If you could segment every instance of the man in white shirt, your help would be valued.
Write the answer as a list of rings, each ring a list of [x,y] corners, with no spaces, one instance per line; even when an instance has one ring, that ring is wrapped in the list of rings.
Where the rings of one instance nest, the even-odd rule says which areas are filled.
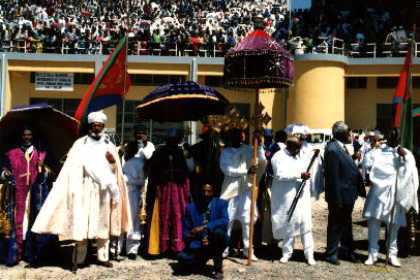
[[[406,212],[412,208],[418,212],[418,207],[417,190],[419,185],[418,172],[413,154],[408,150],[398,146],[399,142],[399,135],[398,130],[393,129],[387,137],[387,144],[383,144],[378,148],[370,151],[370,160],[364,162],[366,168],[370,170],[370,179],[372,186],[368,194],[363,212],[363,216],[368,219],[368,228],[369,254],[365,264],[372,265],[378,260],[379,244],[378,245],[381,222],[385,222],[388,226],[388,240],[389,260],[391,265],[399,267],[400,263],[397,257],[398,250],[397,241],[398,229],[402,226],[406,226]]]
[[[314,152],[302,151],[302,141],[296,136],[289,136],[286,143],[286,149],[280,151],[275,154],[271,160],[273,171],[273,181],[271,189],[272,196],[271,203],[271,208],[273,231],[273,237],[278,240],[283,240],[283,255],[280,261],[286,264],[292,255],[295,236],[300,235],[304,248],[305,256],[309,265],[315,265],[314,252],[314,245],[312,233],[311,200],[312,195],[318,197],[322,187],[315,184],[315,180],[320,178],[321,170],[321,162],[318,155],[310,172],[306,172]],[[290,221],[288,221],[288,212],[298,191],[298,188],[302,180],[308,180],[299,199],[296,207]]]
[[[220,167],[224,175],[224,180],[222,186],[221,194],[220,198],[228,201],[228,209],[229,219],[228,234],[230,235],[235,220],[239,221],[242,226],[242,235],[244,246],[244,255],[247,257],[249,245],[249,229],[250,225],[251,197],[251,185],[250,174],[256,174],[258,183],[265,169],[266,161],[264,148],[261,140],[258,149],[258,162],[256,167],[252,165],[253,152],[252,147],[243,143],[245,139],[244,133],[238,129],[232,129],[230,132],[230,146],[224,149],[220,158]],[[254,256],[252,256],[253,261],[258,259]]]
[[[142,206],[144,191],[147,179],[144,170],[146,161],[151,158],[155,149],[154,144],[147,140],[147,135],[141,131],[136,131],[135,135],[136,139],[136,142],[132,142],[127,145],[124,157],[125,161],[123,167],[124,178],[127,186],[129,202],[132,215],[132,220],[133,228],[127,233],[126,240],[126,253],[128,258],[132,260],[136,259],[138,254],[138,250],[140,246],[141,232],[141,228],[139,216],[139,211]],[[122,244],[119,245],[120,249]]]

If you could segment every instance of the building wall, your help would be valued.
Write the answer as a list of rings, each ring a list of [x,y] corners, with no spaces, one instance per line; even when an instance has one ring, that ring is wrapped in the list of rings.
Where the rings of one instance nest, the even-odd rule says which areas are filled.
[[[344,119],[345,115],[345,110],[344,65],[341,63],[320,61],[316,62],[310,61],[299,61],[295,66],[295,79],[288,102],[288,123],[303,123],[312,128],[320,128],[318,129],[330,128],[335,121]]]
[[[346,104],[345,108],[346,116],[346,120],[352,128],[359,129],[374,129],[377,125],[377,104],[392,104],[392,99],[396,89],[387,89],[377,88],[377,77],[367,77],[367,87],[364,89],[346,89]],[[420,104],[420,89],[416,88],[413,88],[413,104]]]
[[[378,89],[376,83],[377,77],[398,77],[402,62],[399,60],[394,63],[382,64],[375,64],[373,59],[367,64],[360,63],[352,65],[338,60],[327,60],[328,56],[321,56],[326,59],[299,59],[295,61],[295,79],[294,84],[290,89],[266,90],[260,90],[260,101],[265,107],[265,111],[273,118],[266,127],[275,130],[283,128],[289,122],[302,122],[313,128],[330,128],[334,121],[345,119],[354,128],[372,128],[376,126],[377,111],[377,104],[391,104],[394,89]],[[15,106],[29,103],[30,98],[81,98],[89,86],[75,84],[73,92],[43,91],[35,91],[35,85],[30,82],[30,72],[47,72],[51,71],[73,73],[95,73],[101,65],[96,58],[89,61],[43,61],[38,59],[37,61],[13,59],[8,60],[8,69],[4,86],[6,95],[5,102],[6,111]],[[183,75],[187,77],[190,73],[190,63],[173,63],[129,62],[129,74]],[[216,87],[230,102],[235,103],[249,104],[253,115],[256,94],[254,90],[228,90],[221,87]],[[223,64],[218,62],[206,64],[200,63],[197,70],[198,82],[204,85],[206,76],[223,76]],[[140,100],[155,88],[154,86],[131,86],[126,100]],[[346,77],[367,77],[367,87],[360,89],[346,89],[345,84]],[[115,128],[117,120],[117,110],[115,106],[106,110],[109,117],[108,127]],[[420,104],[420,89],[414,89],[414,103]],[[412,68],[414,75],[420,75],[420,66],[418,62]]]

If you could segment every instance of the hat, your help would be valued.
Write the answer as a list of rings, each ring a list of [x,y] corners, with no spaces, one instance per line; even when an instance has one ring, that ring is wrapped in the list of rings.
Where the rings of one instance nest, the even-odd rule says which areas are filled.
[[[292,135],[299,134],[305,135],[309,134],[310,131],[308,127],[302,124],[298,123],[296,124],[289,124],[284,130],[288,135]]]
[[[89,124],[94,123],[101,123],[105,124],[107,120],[107,117],[103,111],[99,111],[95,112],[89,113],[88,118],[88,122]]]

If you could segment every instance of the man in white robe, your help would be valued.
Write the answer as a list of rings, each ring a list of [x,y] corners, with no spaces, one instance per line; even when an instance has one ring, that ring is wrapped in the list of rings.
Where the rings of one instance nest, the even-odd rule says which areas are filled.
[[[418,172],[413,154],[408,150],[398,146],[399,140],[398,131],[394,128],[387,137],[387,143],[378,148],[371,151],[370,160],[365,162],[365,168],[370,170],[370,174],[371,188],[366,199],[363,216],[368,219],[368,228],[369,254],[365,264],[372,265],[378,260],[380,227],[382,222],[386,223],[388,227],[388,240],[389,260],[392,265],[399,267],[400,263],[397,257],[398,250],[397,241],[398,229],[402,226],[406,226],[406,212],[412,208],[418,213],[418,207],[417,190],[419,185]]]
[[[244,255],[248,258],[249,238],[250,215],[251,207],[251,174],[256,174],[258,183],[263,174],[267,163],[262,140],[258,148],[258,162],[257,166],[252,166],[253,154],[253,148],[249,145],[244,144],[244,133],[238,129],[231,129],[230,136],[231,145],[222,151],[220,159],[220,167],[224,175],[224,180],[222,184],[221,196],[220,197],[228,202],[228,212],[229,218],[228,233],[230,236],[234,221],[240,221],[242,228],[242,236],[244,247]],[[251,259],[257,260],[254,254]],[[226,256],[228,251],[223,254]],[[255,214],[257,212],[255,206]]]
[[[60,240],[74,240],[76,244],[73,257],[73,271],[77,270],[78,265],[82,264],[86,257],[88,240],[96,240],[98,264],[108,267],[113,267],[109,260],[109,241],[111,236],[117,237],[131,229],[131,215],[128,205],[127,193],[116,147],[109,140],[107,135],[103,133],[107,117],[102,111],[88,114],[89,134],[77,140],[70,149],[63,167],[33,226],[32,231],[41,234],[49,233],[58,235]]]
[[[278,240],[283,240],[283,254],[280,262],[285,263],[291,258],[293,251],[293,246],[295,237],[300,235],[304,248],[305,256],[309,265],[315,265],[314,252],[314,243],[312,233],[312,222],[311,199],[312,195],[318,198],[321,190],[321,161],[318,156],[314,162],[310,172],[306,172],[312,157],[315,151],[302,150],[302,141],[296,136],[289,136],[286,143],[287,148],[275,154],[271,160],[273,171],[273,181],[271,189],[271,208],[273,231],[273,237]],[[302,180],[307,180],[302,194],[299,199],[295,210],[289,223],[287,214],[298,191],[298,188]]]
[[[127,233],[126,240],[126,254],[129,259],[134,260],[137,258],[138,252],[140,246],[141,232],[141,228],[139,216],[139,211],[142,206],[143,200],[144,190],[146,182],[146,175],[144,171],[145,164],[152,156],[155,149],[154,144],[147,140],[147,136],[143,135],[143,133],[139,132],[141,139],[140,141],[129,143],[126,149],[124,158],[125,160],[123,167],[124,179],[127,186],[130,208],[132,215],[132,229]],[[119,250],[122,246],[122,242],[119,243]]]
[[[363,146],[362,149],[363,149],[360,153],[360,158],[359,162],[361,162],[362,174],[365,181],[365,182],[369,182],[369,177],[370,169],[372,165],[372,155],[374,155],[376,150],[380,148],[383,143],[383,136],[380,131],[376,130],[369,133],[369,145],[367,146]]]

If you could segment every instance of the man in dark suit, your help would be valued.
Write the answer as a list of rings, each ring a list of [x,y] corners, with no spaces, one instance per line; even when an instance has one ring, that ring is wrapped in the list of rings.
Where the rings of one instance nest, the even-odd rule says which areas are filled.
[[[326,261],[336,265],[339,265],[338,256],[338,245],[342,246],[344,258],[356,263],[357,259],[353,254],[352,213],[354,204],[358,196],[366,196],[362,177],[354,161],[354,157],[349,152],[345,144],[351,144],[351,136],[348,125],[341,121],[334,123],[332,128],[333,138],[327,145],[324,156],[325,160],[325,197],[328,204],[328,208],[329,214],[328,218],[327,239]]]

